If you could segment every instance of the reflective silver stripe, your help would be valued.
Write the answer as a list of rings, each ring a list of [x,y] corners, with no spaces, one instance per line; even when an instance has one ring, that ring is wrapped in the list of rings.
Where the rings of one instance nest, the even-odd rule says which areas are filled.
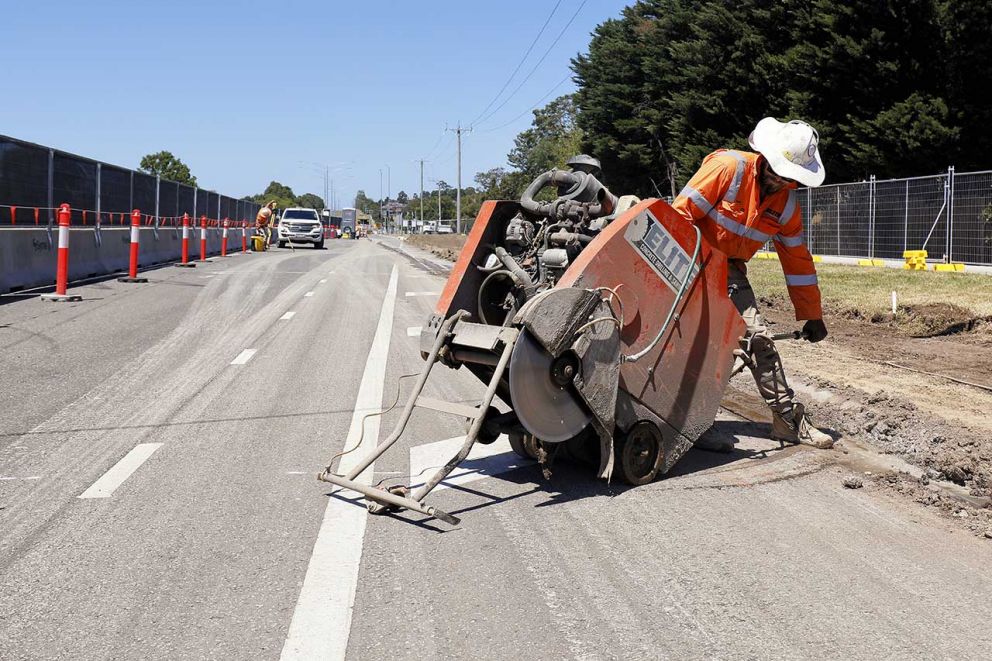
[[[738,222],[723,215],[713,209],[707,215],[721,226],[738,235],[751,239],[760,243],[764,243],[771,239],[772,235],[761,232],[753,228],[746,227]]]
[[[787,247],[798,247],[804,245],[805,241],[803,234],[801,233],[796,236],[790,236],[776,235],[774,240],[779,243]]]
[[[201,240],[205,240],[207,232],[206,228],[202,227],[201,226],[200,236]]]
[[[816,274],[810,275],[786,275],[785,277],[787,286],[800,286],[817,285],[818,282]]]
[[[130,243],[139,243],[140,239],[140,229],[136,226],[132,226],[130,236]]]
[[[67,249],[69,246],[69,228],[65,226],[60,226],[58,236],[58,249]]]
[[[189,237],[189,227],[184,225],[183,227],[182,238],[184,239],[188,239]]]
[[[796,208],[797,202],[796,196],[794,190],[790,190],[788,194],[788,198],[781,215],[779,219],[780,224],[784,225],[790,220]]]
[[[742,182],[744,170],[746,163],[746,159],[739,152],[733,151],[728,151],[727,154],[735,158],[737,162],[734,178],[723,199],[730,202],[736,202],[738,195],[740,186]]]
[[[679,195],[692,201],[705,214],[709,215],[713,209],[713,205],[709,203],[701,193],[695,189],[687,185],[682,190]]]

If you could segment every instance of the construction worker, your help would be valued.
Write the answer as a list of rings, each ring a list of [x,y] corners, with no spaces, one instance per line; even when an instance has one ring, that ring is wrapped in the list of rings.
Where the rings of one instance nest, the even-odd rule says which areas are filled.
[[[783,123],[768,116],[760,121],[747,140],[756,153],[731,150],[719,150],[708,155],[700,168],[675,200],[673,206],[688,220],[697,225],[709,244],[726,254],[729,260],[728,283],[731,298],[747,324],[751,354],[754,362],[750,366],[760,393],[773,413],[772,438],[788,442],[799,442],[821,448],[833,447],[833,439],[813,426],[801,403],[796,402],[793,390],[788,386],[780,357],[758,310],[754,293],[748,281],[746,262],[770,239],[778,254],[797,320],[804,321],[803,334],[809,342],[818,342],[827,336],[814,262],[805,244],[801,212],[796,191],[797,183],[810,187],[820,186],[826,174],[818,150],[818,134],[809,124],[796,120]]]
[[[268,203],[260,209],[256,217],[255,226],[255,232],[265,237],[265,245],[268,246],[271,239],[271,234],[270,225],[277,202],[274,200]]]

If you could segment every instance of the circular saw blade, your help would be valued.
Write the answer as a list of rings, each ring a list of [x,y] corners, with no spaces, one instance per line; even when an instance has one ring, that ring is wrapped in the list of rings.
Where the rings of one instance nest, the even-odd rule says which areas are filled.
[[[523,426],[538,439],[547,442],[562,442],[576,435],[590,423],[592,417],[577,401],[575,395],[567,388],[563,388],[554,383],[551,377],[552,357],[525,330],[521,334],[514,347],[509,364],[509,388],[514,410]]]

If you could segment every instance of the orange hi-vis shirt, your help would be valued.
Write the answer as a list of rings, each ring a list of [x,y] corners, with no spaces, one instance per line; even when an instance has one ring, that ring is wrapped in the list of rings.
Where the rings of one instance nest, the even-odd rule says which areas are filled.
[[[759,154],[732,150],[719,150],[706,156],[699,169],[674,201],[673,207],[692,223],[698,225],[703,236],[711,245],[733,259],[749,260],[767,241],[772,240],[780,261],[797,320],[822,319],[821,299],[814,262],[805,244],[801,212],[794,183],[764,199],[760,199],[759,168]]]

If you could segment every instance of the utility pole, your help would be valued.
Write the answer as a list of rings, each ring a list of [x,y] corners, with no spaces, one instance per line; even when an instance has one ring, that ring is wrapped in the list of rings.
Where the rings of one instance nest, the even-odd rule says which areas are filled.
[[[382,168],[379,168],[380,182],[380,222],[382,223],[383,229],[388,232],[388,228],[385,221],[383,214],[383,187]]]
[[[419,159],[420,167],[420,227],[421,231],[423,230],[424,216],[423,182],[424,180],[424,159]]]
[[[457,137],[457,181],[456,204],[456,233],[461,234],[461,143],[462,133],[467,132],[471,132],[471,128],[464,129],[459,125],[454,129],[445,129],[448,131],[453,131]]]

